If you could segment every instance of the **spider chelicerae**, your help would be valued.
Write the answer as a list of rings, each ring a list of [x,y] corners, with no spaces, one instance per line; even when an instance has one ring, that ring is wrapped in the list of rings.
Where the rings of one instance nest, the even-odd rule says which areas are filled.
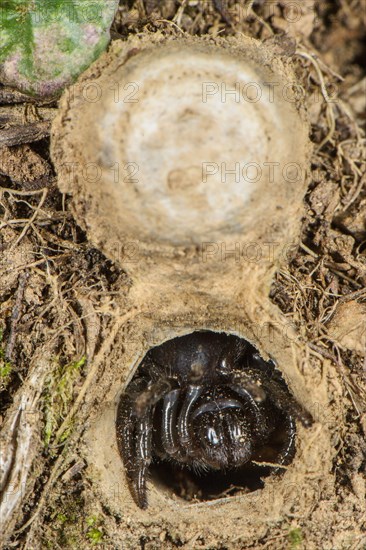
[[[206,331],[198,331],[187,335],[175,338],[151,349],[140,364],[134,376],[121,397],[117,412],[116,426],[118,447],[125,467],[129,487],[136,504],[141,508],[147,508],[146,482],[151,462],[174,464],[194,471],[204,476],[209,472],[234,472],[246,466],[263,462],[267,466],[268,448],[272,447],[270,473],[278,473],[294,459],[295,451],[296,419],[306,427],[312,425],[312,417],[292,396],[273,360],[265,361],[251,343],[235,335]],[[279,427],[283,437],[278,441]]]

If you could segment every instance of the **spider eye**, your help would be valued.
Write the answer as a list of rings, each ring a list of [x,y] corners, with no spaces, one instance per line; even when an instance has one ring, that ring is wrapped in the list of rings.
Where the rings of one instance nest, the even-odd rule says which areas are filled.
[[[207,430],[207,440],[210,444],[214,446],[218,444],[220,442],[220,438],[217,433],[214,427],[210,426],[209,426]]]
[[[238,422],[229,425],[229,431],[228,433],[232,442],[234,442],[239,439],[243,436],[243,433],[242,428]]]
[[[206,464],[215,469],[235,468],[245,464],[250,458],[252,453],[251,438],[252,440],[251,427],[244,409],[237,403],[234,407],[234,400],[225,400],[225,407],[224,403],[216,402],[216,408],[213,407],[213,402],[206,403],[200,406],[195,413],[195,422],[194,431],[197,443],[199,445],[201,457]]]
[[[219,469],[227,466],[229,457],[226,452],[225,445],[225,435],[223,429],[224,428],[222,420],[217,412],[209,411],[199,415],[195,424],[196,441],[199,446],[201,460],[206,464],[215,469]]]

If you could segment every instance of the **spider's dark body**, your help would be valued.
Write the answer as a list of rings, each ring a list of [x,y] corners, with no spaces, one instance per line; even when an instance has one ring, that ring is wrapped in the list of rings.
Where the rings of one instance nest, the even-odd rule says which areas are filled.
[[[293,398],[279,372],[272,361],[264,361],[252,345],[237,336],[206,331],[200,331],[170,340],[148,352],[120,400],[117,415],[117,437],[119,450],[124,463],[130,489],[136,503],[142,508],[147,508],[146,483],[148,469],[152,459],[172,461],[199,471],[216,470],[231,470],[261,459],[261,448],[271,443],[271,438],[281,424],[286,435],[276,454],[274,472],[292,461],[295,451],[296,417],[306,426],[312,423],[311,417]]]

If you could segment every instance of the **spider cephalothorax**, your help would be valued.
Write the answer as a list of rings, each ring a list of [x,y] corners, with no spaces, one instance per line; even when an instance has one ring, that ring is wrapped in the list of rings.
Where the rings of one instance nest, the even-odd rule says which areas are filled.
[[[141,508],[147,508],[146,482],[149,466],[152,460],[170,460],[197,471],[218,470],[231,470],[261,459],[261,449],[269,443],[279,424],[283,426],[285,437],[276,453],[273,471],[279,471],[283,465],[289,464],[294,457],[296,428],[295,419],[299,419],[306,427],[313,423],[310,414],[301,407],[291,395],[280,373],[272,361],[264,361],[252,345],[237,336],[206,331],[200,331],[170,340],[148,352],[121,398],[117,413],[117,433],[118,447],[125,466],[129,486],[134,499]]]

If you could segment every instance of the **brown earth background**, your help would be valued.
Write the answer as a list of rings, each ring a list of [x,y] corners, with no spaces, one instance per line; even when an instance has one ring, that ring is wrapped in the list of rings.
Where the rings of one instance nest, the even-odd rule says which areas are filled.
[[[247,507],[244,494],[234,502],[207,503],[193,502],[180,514],[168,506],[152,513],[142,513],[119,495],[115,479],[124,472],[117,456],[104,454],[103,443],[114,438],[112,409],[104,406],[116,399],[116,380],[122,379],[121,356],[128,363],[149,349],[146,326],[154,327],[154,295],[141,321],[139,307],[131,303],[132,283],[128,273],[93,246],[70,212],[68,196],[60,194],[49,151],[50,126],[57,112],[57,104],[34,100],[6,87],[0,87],[0,197],[1,229],[0,342],[1,444],[8,449],[3,507],[12,506],[11,518],[4,524],[3,548],[75,548],[136,549],[181,548],[222,550],[251,548],[348,550],[366,548],[366,404],[366,213],[365,108],[366,104],[365,47],[365,4],[358,0],[292,2],[285,0],[267,2],[142,0],[122,2],[112,28],[114,42],[135,34],[238,36],[240,32],[268,43],[281,56],[290,57],[306,93],[314,149],[300,240],[288,252],[271,286],[272,311],[263,311],[263,318],[285,320],[297,336],[296,353],[299,379],[303,380],[317,422],[311,434],[303,438],[290,482],[268,482],[271,498]],[[197,319],[191,319],[188,304],[182,304],[182,326],[194,328]],[[218,313],[210,313],[210,326],[230,330]],[[118,260],[123,264],[134,252],[122,247]],[[276,329],[262,339],[278,346]],[[257,525],[255,515],[261,507],[263,515]],[[167,328],[174,312],[166,312]],[[245,325],[239,310],[233,313]]]

